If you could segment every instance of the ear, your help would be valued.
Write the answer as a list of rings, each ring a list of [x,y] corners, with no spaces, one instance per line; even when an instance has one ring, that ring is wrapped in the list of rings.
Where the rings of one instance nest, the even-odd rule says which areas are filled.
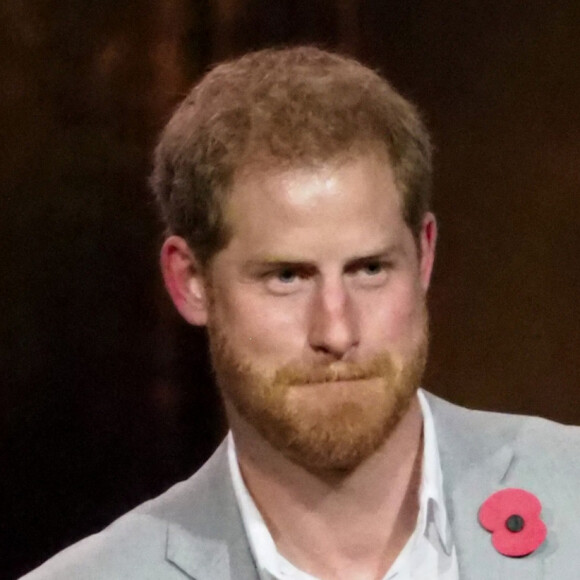
[[[420,280],[424,291],[428,291],[434,263],[437,237],[437,224],[436,219],[433,213],[429,212],[423,218],[419,242],[420,244]]]
[[[161,250],[160,263],[165,285],[176,308],[186,321],[193,325],[203,325],[207,324],[208,308],[208,301],[206,283],[200,264],[184,239],[178,236],[171,236],[165,240]]]

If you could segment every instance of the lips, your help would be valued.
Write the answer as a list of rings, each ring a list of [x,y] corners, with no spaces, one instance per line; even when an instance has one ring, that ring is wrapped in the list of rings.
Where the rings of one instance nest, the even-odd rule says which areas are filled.
[[[288,386],[309,385],[331,383],[348,383],[371,379],[383,376],[390,376],[384,371],[387,364],[382,356],[365,364],[337,362],[330,366],[318,367],[305,367],[301,365],[289,365],[278,370],[275,375],[274,382],[280,385]],[[388,363],[389,369],[393,367],[389,359]]]
[[[289,385],[287,386],[303,388],[315,388],[340,389],[360,388],[363,384],[379,377],[368,377],[366,378],[346,379],[342,379],[330,381],[311,381]]]

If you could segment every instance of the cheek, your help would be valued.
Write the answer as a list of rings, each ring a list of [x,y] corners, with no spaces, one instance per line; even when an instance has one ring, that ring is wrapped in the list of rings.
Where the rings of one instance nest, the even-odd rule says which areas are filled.
[[[382,347],[390,348],[403,347],[405,342],[413,342],[416,334],[422,330],[423,320],[423,299],[418,293],[408,287],[392,288],[371,300],[362,301],[360,311],[363,319],[362,330],[362,336],[379,343],[378,349]]]
[[[229,338],[240,350],[255,355],[282,354],[287,351],[296,349],[298,344],[302,344],[304,338],[301,334],[304,316],[304,309],[300,301],[289,297],[282,298],[278,297],[266,296],[250,289],[242,289],[237,292],[228,292],[216,296],[214,311],[216,316],[215,320],[228,334]]]

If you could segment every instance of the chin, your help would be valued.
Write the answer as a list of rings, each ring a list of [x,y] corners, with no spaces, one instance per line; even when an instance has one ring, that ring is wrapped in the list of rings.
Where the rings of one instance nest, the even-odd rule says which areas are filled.
[[[380,378],[371,381],[359,381],[371,384],[349,385],[350,393],[345,393],[343,386],[339,387],[342,392],[318,397],[315,392],[288,397],[283,413],[276,416],[262,417],[266,421],[255,421],[256,417],[251,418],[254,426],[267,441],[289,459],[312,472],[331,472],[350,473],[371,456],[384,444],[407,411],[417,388],[401,390],[389,388]],[[329,384],[314,390],[332,390],[337,386]],[[315,398],[314,402],[307,400]]]

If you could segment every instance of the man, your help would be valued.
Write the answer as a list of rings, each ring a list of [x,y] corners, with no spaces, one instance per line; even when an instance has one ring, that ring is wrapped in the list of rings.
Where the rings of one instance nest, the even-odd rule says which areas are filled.
[[[171,119],[158,145],[152,184],[169,232],[161,253],[162,274],[175,305],[188,323],[207,326],[214,369],[232,432],[199,473],[46,563],[27,579],[313,579],[421,579],[577,578],[580,501],[577,495],[580,432],[539,419],[476,412],[455,407],[419,389],[427,352],[427,314],[425,300],[435,256],[436,221],[429,209],[431,164],[429,138],[415,109],[375,73],[352,60],[312,48],[262,51],[216,67],[196,86]]]

